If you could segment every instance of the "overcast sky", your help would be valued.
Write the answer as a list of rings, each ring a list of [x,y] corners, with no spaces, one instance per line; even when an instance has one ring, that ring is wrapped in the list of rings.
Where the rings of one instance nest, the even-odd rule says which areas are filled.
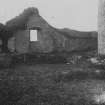
[[[45,18],[48,23],[49,23],[53,26],[58,28],[62,28],[66,27],[70,28],[84,31],[97,30],[97,23],[98,5],[98,0],[0,0],[0,22],[4,23],[10,19],[18,15],[26,8],[31,7],[37,7],[39,10],[41,16]]]

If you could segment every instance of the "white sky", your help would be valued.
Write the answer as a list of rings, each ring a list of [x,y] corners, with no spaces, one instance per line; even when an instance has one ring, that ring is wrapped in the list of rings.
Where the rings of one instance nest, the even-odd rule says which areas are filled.
[[[98,6],[98,0],[0,0],[0,22],[4,23],[8,20],[18,15],[26,8],[29,7],[37,7],[39,10],[41,16],[45,18],[47,22],[48,22],[53,26],[58,28],[62,28],[66,27],[70,28],[84,31],[97,30],[97,24]]]

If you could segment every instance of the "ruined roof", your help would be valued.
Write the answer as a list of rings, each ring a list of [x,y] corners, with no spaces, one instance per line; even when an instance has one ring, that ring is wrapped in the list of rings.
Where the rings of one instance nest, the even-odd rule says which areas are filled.
[[[23,30],[27,28],[27,23],[29,19],[31,19],[31,23],[30,21],[31,27],[33,23],[33,27],[35,23],[36,26],[36,22],[37,23],[41,22],[39,23],[45,28],[46,28],[46,24],[49,26],[47,27],[49,31],[53,30],[53,31],[58,33],[68,38],[90,38],[94,37],[97,38],[97,33],[96,31],[86,32],[79,31],[66,28],[62,29],[58,29],[54,27],[53,27],[47,23],[48,22],[44,20],[43,17],[40,16],[39,13],[38,9],[34,7],[31,7],[26,9],[18,16],[17,16],[14,18],[10,20],[6,23],[6,26],[13,32],[15,32],[19,30]],[[38,19],[39,20],[35,20],[30,18],[32,16],[37,16],[39,17],[34,19]]]
[[[72,39],[70,38],[74,39],[77,38],[75,39],[79,38],[83,38],[81,39],[86,38],[97,38],[98,34],[98,32],[94,31],[86,31],[88,32],[83,31],[79,31],[66,28],[60,29],[55,28],[53,27],[54,30],[60,34],[66,37]]]
[[[34,15],[39,15],[39,12],[37,8],[31,7],[29,8],[24,10],[20,15],[15,17],[15,18],[12,19],[7,22],[6,21],[6,26],[12,31],[16,32],[18,30],[22,29],[26,29],[26,24],[30,17]]]

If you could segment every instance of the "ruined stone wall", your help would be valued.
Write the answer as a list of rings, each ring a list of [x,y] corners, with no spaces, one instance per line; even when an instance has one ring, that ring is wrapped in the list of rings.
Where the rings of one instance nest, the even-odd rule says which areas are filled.
[[[15,42],[15,48],[17,52],[22,53],[38,52],[42,53],[59,52],[65,52],[80,51],[89,50],[93,50],[97,49],[97,32],[83,32],[72,30],[66,30],[66,31],[63,29],[57,29],[48,24],[37,12],[34,12],[38,14],[33,14],[31,17],[30,15],[28,21],[26,21],[25,25],[25,29],[21,28],[18,29],[18,31],[14,32]],[[30,34],[29,30],[31,30],[32,29],[38,29],[38,41],[32,42],[30,40]],[[21,25],[22,24],[19,24],[19,28]],[[19,18],[18,22],[20,20],[20,16]],[[9,25],[11,23],[10,21]],[[94,34],[96,35],[93,35]]]
[[[97,49],[97,32],[83,32],[72,30],[71,32],[71,30],[67,32],[62,29],[57,29],[49,25],[42,17],[37,15],[38,16],[34,15],[36,16],[32,16],[29,20],[27,24],[27,28],[29,29],[33,27],[40,27],[40,30],[38,32],[38,42],[32,42],[30,46],[31,47],[30,51],[35,52],[39,51],[40,52],[50,52],[55,51],[59,52],[64,51],[69,52],[73,51],[77,51],[92,50]]]

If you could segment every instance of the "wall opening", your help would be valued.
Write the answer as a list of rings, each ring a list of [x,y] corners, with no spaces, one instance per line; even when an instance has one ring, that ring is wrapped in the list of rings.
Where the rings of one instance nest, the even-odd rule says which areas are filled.
[[[37,32],[37,30],[30,30],[30,41],[38,41]]]

